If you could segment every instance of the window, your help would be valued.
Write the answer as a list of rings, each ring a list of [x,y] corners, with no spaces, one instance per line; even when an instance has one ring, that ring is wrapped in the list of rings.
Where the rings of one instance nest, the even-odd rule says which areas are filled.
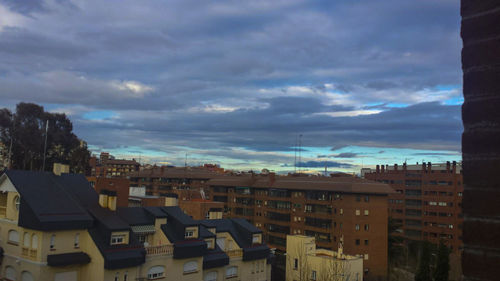
[[[215,271],[211,271],[213,272],[210,272],[205,276],[204,281],[216,281],[217,279],[217,272]]]
[[[360,239],[356,239],[355,242],[356,245],[360,245]]]
[[[31,243],[31,247],[34,249],[37,249],[38,247],[38,239],[37,235],[33,234],[31,239],[32,239]]]
[[[226,269],[226,278],[230,278],[238,276],[237,275],[237,267],[235,266],[231,266]]]
[[[121,234],[119,235],[112,235],[111,238],[111,245],[122,244],[124,244],[125,239],[125,235]]]
[[[23,271],[21,275],[21,280],[24,281],[34,281],[33,275],[29,272],[27,271]]]
[[[365,196],[364,200],[365,202],[369,202],[369,196]]]
[[[355,226],[355,230],[358,231],[360,230],[360,228],[359,224],[356,224]]]
[[[128,281],[128,274],[127,270],[124,274],[124,276],[123,281]]]
[[[312,280],[316,280],[316,276],[317,277],[316,271],[312,270],[311,274],[311,278]]]
[[[118,271],[115,275],[114,280],[115,281],[119,281],[119,273]]]
[[[369,245],[369,240],[364,240],[364,244],[367,245]]]
[[[137,238],[140,243],[144,244],[146,241],[146,235],[138,235]]]
[[[19,243],[19,234],[18,232],[14,230],[10,230],[8,233],[8,242],[12,244],[18,245]]]
[[[364,254],[364,260],[368,260],[369,259],[369,255],[368,254]]]
[[[6,279],[11,280],[16,280],[17,273],[16,271],[13,267],[9,266],[7,266],[5,270],[5,275]]]
[[[339,211],[340,215],[343,215],[343,209],[341,207]]]
[[[16,210],[19,210],[20,204],[20,197],[16,195],[14,198],[14,203]]]
[[[184,274],[193,273],[198,271],[198,265],[196,261],[189,261],[184,264],[183,270]]]
[[[294,259],[294,270],[297,270],[298,268],[298,259]]]
[[[355,212],[356,216],[359,216],[360,214],[360,210],[356,209]]]
[[[365,224],[364,226],[364,230],[367,231],[369,231],[369,224]]]
[[[148,271],[147,278],[150,279],[158,279],[164,277],[165,273],[165,269],[164,266],[152,266]]]
[[[25,232],[24,234],[23,241],[23,246],[28,248],[29,247],[30,247],[31,238],[29,233]]]
[[[75,235],[74,242],[74,246],[75,248],[79,248],[79,236],[80,234],[78,233],[76,234]]]
[[[185,238],[193,238],[194,236],[194,231],[192,230],[186,230],[185,233]]]
[[[369,210],[364,210],[364,215],[367,216],[369,215]]]
[[[51,234],[50,243],[50,250],[54,250],[55,248],[55,234],[53,234],[52,236]]]
[[[207,244],[207,249],[213,249],[213,241],[210,239],[206,240],[205,240]]]
[[[261,239],[259,238],[261,238],[260,234],[254,234],[252,238],[252,243],[254,244],[261,243]]]

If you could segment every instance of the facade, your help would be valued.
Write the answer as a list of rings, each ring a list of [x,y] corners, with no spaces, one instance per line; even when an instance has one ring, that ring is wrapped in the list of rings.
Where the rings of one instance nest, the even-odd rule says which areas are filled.
[[[334,251],[316,248],[315,238],[301,235],[287,235],[286,276],[286,281],[353,281],[363,281],[363,257],[347,255],[343,254],[341,243],[338,251]]]
[[[377,166],[376,170],[365,174],[365,178],[376,181],[389,184],[396,192],[389,197],[390,216],[402,226],[401,234],[408,241],[414,240],[419,241],[426,240],[438,245],[440,240],[444,240],[454,253],[459,253],[463,247],[462,236],[462,230],[463,222],[462,207],[463,184],[461,164],[447,162],[439,164],[424,163],[420,165],[384,166]]]
[[[117,201],[117,207],[129,207],[129,180],[125,178],[119,178],[97,177],[87,177],[87,179],[91,185],[96,191],[99,194],[104,190],[112,191],[116,193]],[[157,206],[165,206],[164,204]]]
[[[89,161],[90,171],[90,176],[99,177],[125,177],[129,174],[133,172],[139,171],[140,165],[135,159],[130,160],[122,159],[115,159],[113,156],[106,152],[102,152],[98,160],[96,156],[92,156]]]
[[[242,219],[193,220],[177,207],[156,207],[116,208],[116,192],[105,190],[98,195],[82,175],[57,174],[42,172],[7,170],[0,178],[0,245],[3,256],[0,267],[0,278],[25,281],[38,280],[72,281],[77,280],[115,281],[144,280],[255,280],[270,280],[270,249],[263,243],[261,231]]]
[[[151,195],[160,196],[171,193],[177,190],[197,190],[199,191],[206,187],[206,183],[209,179],[214,178],[220,175],[219,173],[208,168],[200,167],[185,167],[181,168],[175,167],[153,167],[149,169],[144,169],[130,174],[130,187],[146,187],[146,195]]]
[[[245,174],[237,176],[225,176],[208,181],[212,201],[224,202],[225,216],[232,218],[244,218],[262,230],[267,244],[281,252],[286,252],[286,235],[297,234],[315,237],[318,248],[337,250],[342,236],[344,238],[343,245],[344,251],[350,255],[361,255],[365,256],[364,265],[364,275],[367,280],[385,279],[387,275],[387,262],[388,194],[395,192],[388,185],[352,177],[287,176]]]

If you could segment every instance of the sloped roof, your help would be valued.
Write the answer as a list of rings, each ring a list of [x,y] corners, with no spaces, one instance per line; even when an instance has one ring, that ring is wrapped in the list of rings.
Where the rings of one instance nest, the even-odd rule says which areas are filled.
[[[85,201],[85,199],[93,190],[83,176],[76,175],[60,177],[48,172],[8,170],[4,172],[21,196],[21,200],[18,224],[24,227],[41,230],[51,230],[82,229],[90,226],[93,220],[84,207],[80,206],[80,200]],[[82,194],[82,198],[78,199],[78,194]]]

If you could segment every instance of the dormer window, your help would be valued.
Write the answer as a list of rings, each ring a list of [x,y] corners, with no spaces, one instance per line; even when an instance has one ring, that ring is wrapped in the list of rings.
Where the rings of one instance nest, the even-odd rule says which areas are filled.
[[[194,236],[194,231],[192,230],[186,230],[185,234],[185,238],[193,238]]]
[[[124,244],[125,242],[125,235],[121,234],[117,235],[112,235],[111,238],[111,245]]]
[[[253,234],[252,239],[252,244],[260,244],[262,243],[261,238],[261,234]]]
[[[198,227],[196,226],[192,226],[190,227],[186,227],[185,230],[185,236],[184,234],[185,239],[199,238],[198,237]]]

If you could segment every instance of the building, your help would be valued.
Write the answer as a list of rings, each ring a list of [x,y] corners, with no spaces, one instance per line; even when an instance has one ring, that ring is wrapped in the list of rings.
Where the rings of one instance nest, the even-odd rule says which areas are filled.
[[[135,159],[130,160],[122,159],[115,159],[113,156],[106,152],[101,152],[99,160],[96,156],[92,156],[89,160],[90,172],[89,176],[100,177],[125,177],[129,174],[133,172],[139,171],[140,165]]]
[[[117,207],[129,207],[129,180],[125,178],[119,178],[97,177],[86,177],[92,187],[93,187],[99,195],[103,190],[112,191],[116,193],[117,201]],[[157,206],[165,206],[164,204]]]
[[[0,250],[3,254],[0,270],[0,276],[8,280],[51,280],[60,281],[89,280],[112,280],[117,281],[162,279],[167,280],[270,280],[270,250],[262,241],[262,231],[241,219],[195,220],[184,214],[178,206],[121,208],[116,207],[116,193],[108,190],[98,195],[83,175],[61,174],[42,172],[7,170],[0,178]]]
[[[201,190],[205,187],[208,180],[215,177],[220,176],[220,172],[213,171],[211,165],[207,168],[203,167],[167,167],[163,166],[159,167],[154,166],[150,169],[144,169],[130,174],[130,187],[139,187],[144,186],[146,189],[146,194],[159,196],[170,193],[174,190],[187,190],[185,189]]]
[[[390,217],[397,223],[401,225],[401,234],[408,241],[429,241],[434,244],[438,244],[440,240],[444,240],[455,253],[459,253],[463,246],[462,237],[463,218],[462,211],[463,180],[461,164],[447,162],[439,164],[429,163],[413,165],[377,166],[376,170],[366,174],[364,178],[388,184],[397,192],[390,195],[389,200]]]
[[[301,235],[287,235],[286,276],[286,281],[307,281],[311,280],[316,281],[363,281],[363,257],[347,255],[343,254],[341,243],[338,251],[334,251],[316,248],[315,238]]]
[[[286,252],[286,236],[292,234],[299,234],[315,237],[319,248],[333,250],[338,249],[340,238],[344,236],[343,247],[345,252],[350,255],[361,255],[365,256],[364,265],[364,275],[367,280],[385,279],[387,275],[388,217],[388,194],[395,192],[387,185],[350,176],[327,177],[313,176],[277,176],[272,173],[267,175],[246,174],[220,177],[208,181],[212,201],[224,202],[225,216],[233,218],[244,218],[262,230],[267,244],[281,252]]]

